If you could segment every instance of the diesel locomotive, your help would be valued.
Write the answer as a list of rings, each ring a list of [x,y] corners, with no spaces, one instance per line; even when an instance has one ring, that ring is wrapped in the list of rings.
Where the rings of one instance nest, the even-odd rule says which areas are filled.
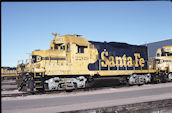
[[[153,59],[149,59],[148,50],[149,49],[145,46],[131,45],[131,44],[115,42],[101,42],[89,41],[79,35],[67,35],[59,36],[57,34],[53,34],[55,38],[51,42],[49,50],[37,50],[33,51],[27,62],[18,62],[17,68],[17,72],[18,76],[17,79],[18,89],[21,91],[34,91],[57,90],[73,90],[73,89],[89,87],[96,79],[108,78],[113,79],[118,79],[122,83],[130,84],[131,85],[136,84],[140,85],[152,82],[163,82],[172,81],[172,46],[167,46],[163,48],[158,49],[156,55]]]

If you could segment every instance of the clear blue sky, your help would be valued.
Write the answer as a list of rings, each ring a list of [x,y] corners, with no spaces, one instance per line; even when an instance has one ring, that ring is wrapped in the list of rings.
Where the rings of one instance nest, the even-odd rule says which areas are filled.
[[[108,41],[125,42],[131,44],[142,44],[148,42],[153,42],[172,38],[172,2],[168,1],[154,1],[148,2],[144,1],[140,2],[120,2],[122,1],[114,2],[102,2],[1,2],[1,34],[2,32],[1,39],[1,66],[16,66],[18,60],[29,57],[26,53],[31,53],[33,50],[38,49],[44,50],[49,48],[50,41],[54,38],[51,33],[54,32],[60,33],[61,35],[68,34],[79,34],[84,36],[82,37],[87,37],[88,40],[101,41]]]

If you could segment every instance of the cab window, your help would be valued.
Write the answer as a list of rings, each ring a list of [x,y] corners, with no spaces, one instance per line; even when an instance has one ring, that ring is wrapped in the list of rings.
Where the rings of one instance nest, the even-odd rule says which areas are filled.
[[[58,46],[57,43],[54,47],[55,50],[58,50]]]
[[[172,53],[168,53],[167,56],[172,56]]]
[[[84,53],[84,46],[78,46],[78,53]]]
[[[64,51],[65,50],[65,46],[63,45],[61,46],[60,47],[60,51]]]
[[[69,52],[70,51],[69,42],[67,45],[67,52]]]
[[[161,54],[157,53],[157,57],[161,56],[159,55]]]

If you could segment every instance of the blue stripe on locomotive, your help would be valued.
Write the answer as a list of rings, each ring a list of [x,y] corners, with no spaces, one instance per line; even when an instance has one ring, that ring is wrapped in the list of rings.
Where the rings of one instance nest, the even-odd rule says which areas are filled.
[[[44,59],[40,56],[38,55],[37,55],[32,55],[32,59],[33,63],[39,62],[40,61]],[[38,59],[39,57],[39,61]]]
[[[33,63],[36,63],[36,59],[37,59],[36,55],[32,55]]]
[[[144,58],[145,61],[144,66],[143,68],[142,66],[142,70],[147,70],[148,68],[148,60],[147,47],[145,46],[132,45],[124,43],[113,42],[105,43],[107,42],[102,43],[104,42],[96,42],[90,41],[90,43],[94,44],[95,48],[97,48],[99,57],[100,60],[101,58],[101,54],[104,50],[105,48],[107,52],[108,50],[108,56],[112,56],[116,57],[114,56],[122,57],[125,53],[126,57],[132,57],[133,62],[135,59],[134,53],[140,53],[140,58]],[[88,68],[90,71],[99,70],[99,60],[98,60],[94,63],[90,63],[88,66]],[[108,67],[101,67],[101,70],[108,70]],[[110,70],[117,70],[117,67],[110,67]],[[134,70],[134,67],[127,67],[127,70]],[[135,70],[141,70],[140,64],[139,67],[135,67]],[[123,67],[119,67],[119,70],[125,70],[125,69],[124,65]]]

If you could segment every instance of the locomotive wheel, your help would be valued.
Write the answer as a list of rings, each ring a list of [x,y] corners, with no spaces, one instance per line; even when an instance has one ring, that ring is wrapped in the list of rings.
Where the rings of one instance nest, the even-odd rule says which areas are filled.
[[[22,75],[23,74],[19,75],[17,83],[18,90],[21,91],[27,91],[27,89],[26,84]]]
[[[45,89],[43,88],[37,88],[36,90],[41,93],[44,93],[45,91]]]
[[[27,84],[28,88],[27,86],[27,91],[32,92],[34,91],[34,84],[32,80],[28,80]]]
[[[21,91],[27,91],[27,87],[25,83],[24,85],[23,81],[20,85],[19,83],[18,90]]]
[[[86,82],[85,87],[87,88],[91,88],[94,84],[94,79],[92,78],[88,78],[88,80]]]
[[[158,74],[156,74],[153,76],[153,80],[152,80],[154,84],[158,84],[160,82],[160,78]]]
[[[132,86],[129,82],[129,80],[126,76],[126,80],[124,84],[124,85],[128,86]]]
[[[168,78],[167,75],[162,75],[161,78],[161,82],[166,83]]]
[[[78,90],[77,83],[74,83],[74,87],[76,91],[77,88]]]

